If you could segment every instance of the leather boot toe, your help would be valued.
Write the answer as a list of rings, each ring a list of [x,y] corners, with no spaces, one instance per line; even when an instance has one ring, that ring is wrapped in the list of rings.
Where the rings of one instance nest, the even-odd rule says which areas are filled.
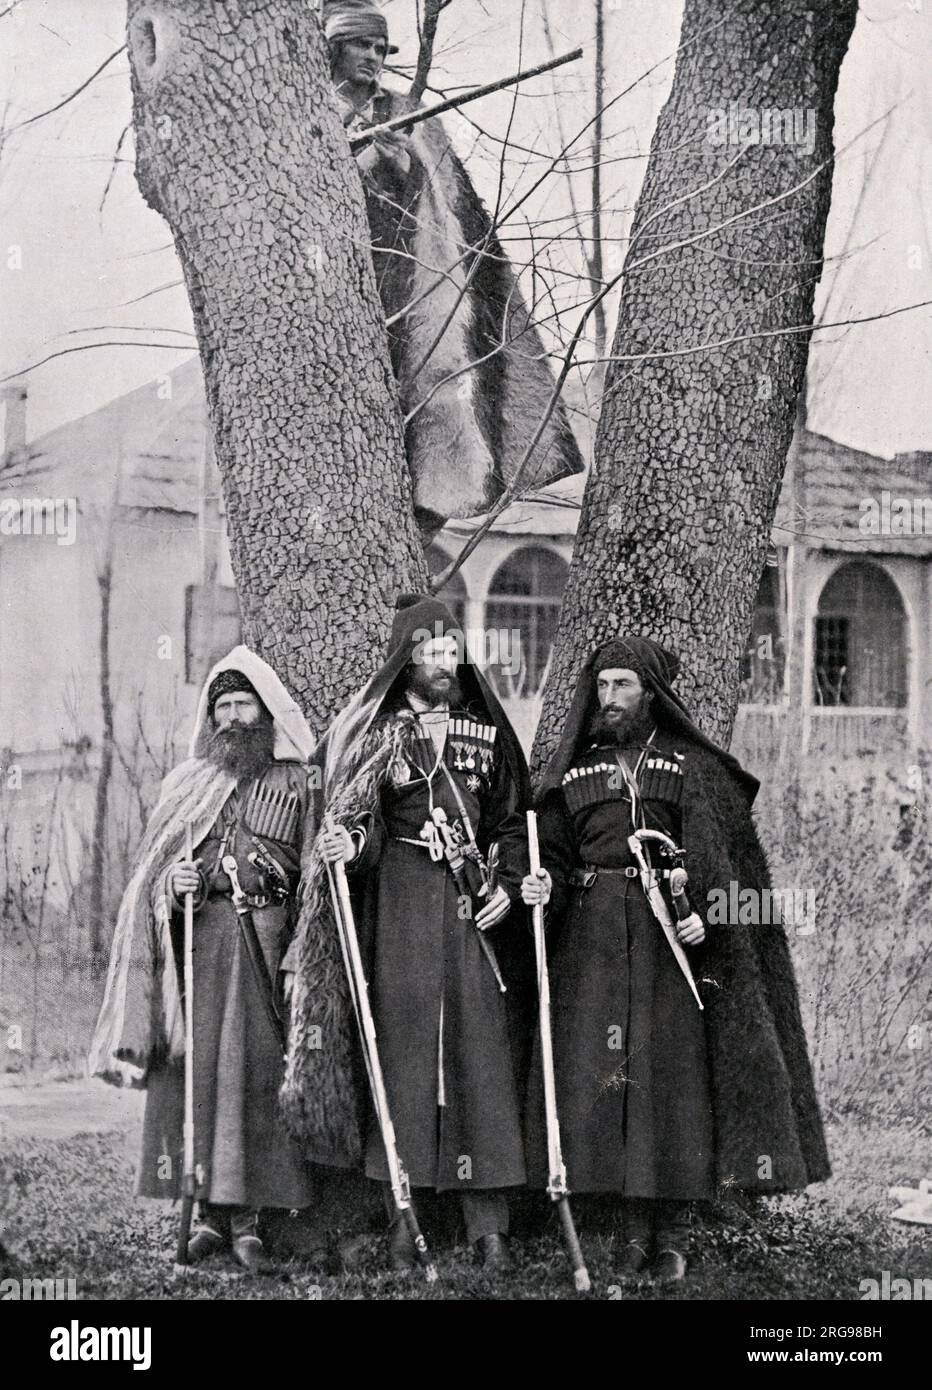
[[[505,1272],[511,1269],[511,1258],[509,1254],[505,1237],[498,1233],[492,1233],[481,1236],[476,1242],[476,1247],[481,1257],[484,1268],[492,1272]]]
[[[215,1229],[207,1225],[201,1225],[195,1231],[190,1238],[187,1245],[187,1254],[189,1263],[198,1263],[210,1257],[218,1252],[223,1248],[225,1241],[223,1234]]]
[[[617,1271],[619,1276],[624,1279],[635,1279],[643,1274],[649,1261],[649,1257],[642,1245],[635,1241],[628,1241],[620,1260]]]
[[[651,1268],[651,1276],[656,1282],[669,1285],[683,1281],[686,1275],[687,1265],[686,1259],[679,1251],[672,1249],[664,1249],[659,1251],[657,1256]]]
[[[235,1237],[232,1243],[233,1258],[250,1274],[256,1276],[270,1274],[272,1267],[266,1255],[262,1242],[258,1236],[249,1235]]]

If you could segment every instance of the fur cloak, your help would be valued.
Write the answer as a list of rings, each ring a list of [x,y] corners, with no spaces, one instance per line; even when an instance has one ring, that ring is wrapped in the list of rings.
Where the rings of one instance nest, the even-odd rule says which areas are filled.
[[[513,478],[545,411],[554,383],[538,330],[533,326],[514,271],[492,229],[490,220],[439,119],[427,120],[410,130],[410,169],[405,176],[383,158],[364,174],[374,265],[386,319],[414,306],[387,330],[404,416],[418,410],[406,427],[406,445],[418,517],[425,531],[437,530],[446,519],[471,517],[487,511]],[[522,490],[535,489],[581,471],[584,465],[562,404],[557,406],[522,476]],[[380,90],[373,103],[373,120],[380,124],[408,110],[401,94]]]
[[[792,960],[782,924],[752,926],[732,925],[707,927],[707,942],[695,957],[701,968],[696,973],[703,998],[714,1118],[717,1180],[722,1185],[763,1192],[796,1189],[829,1176],[830,1168],[800,1012]],[[655,696],[652,707],[658,728],[674,735],[678,746],[686,749],[692,784],[683,808],[683,835],[691,903],[701,912],[713,888],[727,891],[730,883],[760,891],[769,887],[769,868],[750,813],[758,781],[698,730],[672,684],[678,669],[677,658],[647,638],[625,637],[631,661]],[[563,736],[542,780],[540,801],[559,796],[562,777],[586,741],[590,718],[597,707],[594,671],[601,647],[587,661],[579,677]]]
[[[274,758],[307,762],[315,743],[305,718],[271,667],[241,644],[215,665],[206,678],[199,702],[188,758],[166,777],[137,854],[136,866],[120,905],[102,1006],[92,1040],[89,1057],[90,1074],[121,1085],[128,1078],[126,1063],[143,1074],[132,1078],[134,1084],[144,1084],[144,1073],[153,1062],[167,1056],[176,1060],[184,1055],[184,1026],[170,933],[171,913],[163,881],[166,868],[183,857],[186,823],[191,822],[194,845],[203,840],[235,787],[235,779],[204,757],[211,726],[207,700],[210,683],[223,670],[235,670],[247,677],[274,719]]]

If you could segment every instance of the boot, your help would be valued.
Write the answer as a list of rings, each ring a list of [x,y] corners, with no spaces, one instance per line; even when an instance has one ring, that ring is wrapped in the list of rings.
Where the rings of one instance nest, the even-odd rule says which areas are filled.
[[[271,1272],[271,1266],[266,1256],[262,1242],[258,1235],[258,1210],[249,1208],[238,1208],[231,1215],[231,1226],[232,1247],[234,1259],[251,1275],[263,1275]]]
[[[665,1200],[658,1204],[656,1223],[656,1257],[650,1274],[658,1283],[669,1284],[680,1282],[685,1278],[687,1263],[683,1253],[689,1246],[691,1218],[691,1206],[689,1202]]]
[[[664,1249],[659,1251],[651,1267],[650,1274],[652,1279],[656,1282],[668,1285],[683,1281],[686,1275],[687,1265],[686,1259],[679,1251],[671,1249]]]
[[[640,1243],[630,1239],[626,1244],[617,1268],[618,1276],[623,1279],[637,1279],[645,1269],[649,1260],[648,1252]]]
[[[407,1226],[403,1218],[399,1216],[392,1221],[389,1230],[389,1267],[393,1270],[401,1272],[409,1271],[414,1268],[417,1262],[415,1247]]]
[[[189,1239],[187,1249],[189,1263],[198,1263],[217,1253],[229,1243],[230,1234],[229,1213],[226,1208],[201,1202],[198,1226]]]
[[[493,1273],[500,1273],[507,1272],[511,1267],[511,1259],[509,1254],[505,1237],[498,1233],[491,1233],[479,1237],[475,1245],[481,1257],[484,1268]]]

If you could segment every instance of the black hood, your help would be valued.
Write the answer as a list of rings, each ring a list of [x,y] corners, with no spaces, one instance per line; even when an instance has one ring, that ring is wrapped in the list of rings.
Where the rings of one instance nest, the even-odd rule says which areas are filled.
[[[472,659],[466,648],[463,630],[446,606],[432,595],[399,595],[390,635],[388,655],[381,666],[353,699],[345,714],[351,723],[350,741],[361,740],[379,717],[392,711],[401,700],[401,682],[408,666],[420,646],[436,637],[455,635],[465,658],[459,664],[457,675],[463,694],[464,705],[497,727],[501,747],[523,806],[529,804],[530,790],[526,761],[519,742],[505,712],[482,672]],[[324,740],[324,755],[338,739],[332,737],[344,718],[339,715]]]
[[[626,648],[626,653],[619,651],[618,666],[636,669],[654,696],[651,707],[658,729],[682,736],[713,753],[741,785],[750,806],[759,790],[759,781],[742,767],[735,757],[718,746],[698,729],[681,697],[673,690],[672,683],[679,671],[679,658],[650,638],[626,635],[601,644],[588,658],[580,673],[560,742],[545,771],[539,794],[540,799],[561,785],[563,777],[587,742],[592,718],[598,708],[595,669],[601,655],[611,646]]]

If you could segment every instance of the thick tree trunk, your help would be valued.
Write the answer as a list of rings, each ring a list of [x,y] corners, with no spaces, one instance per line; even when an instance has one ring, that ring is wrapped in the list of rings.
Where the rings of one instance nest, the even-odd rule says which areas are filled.
[[[537,768],[555,746],[573,682],[588,650],[617,630],[649,635],[675,648],[683,660],[682,688],[708,734],[727,744],[736,712],[739,673],[805,370],[809,333],[778,334],[781,328],[810,324],[832,184],[833,105],[839,70],[855,20],[856,0],[686,0],[680,52],[670,96],[659,118],[627,255],[622,302],[602,411],[534,758]],[[706,343],[778,331],[727,347],[694,350]],[[778,142],[741,144],[764,124]]]
[[[233,563],[247,640],[280,674],[318,729],[368,674],[398,590],[426,584],[426,568],[417,535],[395,386],[368,245],[368,229],[361,183],[330,93],[329,72],[318,21],[305,0],[130,0],[128,38],[133,84],[138,183],[146,199],[169,222],[184,269],[205,373],[215,451],[223,482]]]

